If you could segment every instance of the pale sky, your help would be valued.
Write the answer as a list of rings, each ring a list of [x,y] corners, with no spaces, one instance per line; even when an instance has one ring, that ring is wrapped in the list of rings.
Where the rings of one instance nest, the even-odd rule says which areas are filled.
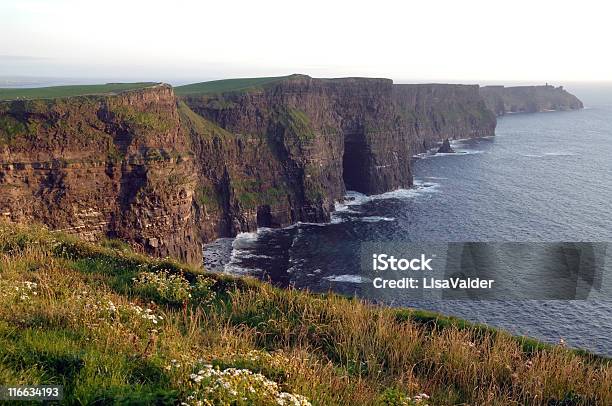
[[[420,80],[465,82],[482,81],[591,81],[612,80],[612,9],[603,1],[492,0],[462,1],[359,1],[317,0],[289,1],[246,1],[228,0],[204,1],[110,0],[100,1],[70,0],[1,0],[0,5],[0,75],[94,78],[119,78],[129,80],[189,81],[232,77],[271,76],[300,72],[317,77],[360,76],[388,77],[398,81]]]

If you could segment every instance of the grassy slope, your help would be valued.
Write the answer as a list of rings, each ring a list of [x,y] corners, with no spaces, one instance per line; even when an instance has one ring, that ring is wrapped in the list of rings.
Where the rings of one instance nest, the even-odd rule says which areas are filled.
[[[211,138],[216,135],[227,138],[228,137],[233,138],[235,135],[220,127],[191,110],[183,101],[179,101],[178,106],[178,111],[182,120],[186,125],[186,127],[194,131],[201,136],[207,138]]]
[[[40,229],[0,225],[0,385],[15,384],[56,383],[65,385],[68,403],[170,403],[178,399],[191,404],[204,397],[217,404],[247,397],[232,404],[275,404],[278,390],[305,395],[313,404],[504,404],[612,404],[612,365],[606,360],[576,353],[560,347],[543,346],[498,332],[428,313],[382,308],[334,295],[315,295],[293,290],[280,290],[256,281],[206,274],[201,270],[169,261],[160,261],[136,254],[115,241],[95,245]],[[420,392],[431,396],[430,401],[417,403]],[[213,374],[203,365],[211,364],[218,368]],[[232,366],[240,371],[226,372]]]
[[[59,86],[35,88],[0,88],[0,100],[32,99],[71,97],[76,96],[104,94],[110,94],[130,90],[138,89],[152,86],[156,84],[152,82],[141,82],[137,83],[112,83],[96,85],[79,85]]]
[[[278,77],[270,77],[248,78],[231,79],[211,81],[198,83],[175,87],[174,89],[176,94],[180,96],[184,96],[204,94],[221,93],[234,91],[245,90],[256,88],[269,84],[281,81],[289,77],[290,76],[282,76]]]

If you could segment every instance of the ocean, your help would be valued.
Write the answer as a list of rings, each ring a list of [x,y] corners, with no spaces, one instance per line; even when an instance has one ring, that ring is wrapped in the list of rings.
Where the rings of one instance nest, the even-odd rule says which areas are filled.
[[[575,111],[509,115],[499,118],[495,137],[452,142],[457,154],[428,155],[414,160],[415,188],[368,196],[349,191],[344,202],[339,202],[329,224],[299,224],[282,229],[260,229],[255,233],[243,233],[234,238],[220,239],[204,247],[205,264],[209,269],[241,275],[254,275],[278,284],[319,292],[330,290],[393,306],[405,306],[426,309],[505,329],[514,334],[529,336],[556,344],[562,339],[570,346],[612,357],[612,298],[601,300],[426,300],[401,290],[379,297],[366,287],[372,281],[362,276],[359,266],[359,248],[366,241],[420,241],[547,242],[568,241],[611,242],[612,237],[612,88],[592,85],[568,89],[583,100],[586,109]]]

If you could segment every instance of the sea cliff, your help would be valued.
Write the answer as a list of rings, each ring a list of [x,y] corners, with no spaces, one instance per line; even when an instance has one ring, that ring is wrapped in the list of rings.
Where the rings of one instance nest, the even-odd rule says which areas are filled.
[[[157,256],[174,256],[192,262],[199,261],[201,256],[194,224],[193,197],[197,176],[190,141],[181,125],[172,88],[167,85],[158,85],[116,94],[51,99],[21,100],[0,103],[0,217],[13,222],[34,222],[79,235],[90,240],[108,237],[124,239]]]
[[[299,74],[227,90],[221,87],[213,91],[174,89],[162,83],[116,93],[48,99],[1,101],[0,105],[0,216],[10,222],[38,222],[94,240],[106,237],[121,238],[155,256],[173,256],[195,264],[201,260],[201,244],[215,238],[255,230],[258,226],[277,227],[299,222],[328,222],[336,200],[342,199],[347,188],[369,194],[378,193],[412,185],[410,158],[446,139],[493,135],[496,121],[476,86],[454,85],[394,85],[391,80],[366,78],[316,79]]]
[[[311,222],[328,221],[335,201],[342,199],[347,188],[368,194],[380,193],[412,185],[410,162],[412,155],[423,151],[446,139],[494,135],[495,117],[485,106],[476,86],[450,85],[394,85],[391,80],[362,78],[333,79],[315,79],[302,75],[295,75],[255,89],[221,93],[188,94],[179,97],[183,122],[192,134],[194,150],[199,159],[202,177],[202,210],[212,221],[201,222],[205,235],[233,235],[240,231],[254,230],[258,226],[284,226],[298,221]]]

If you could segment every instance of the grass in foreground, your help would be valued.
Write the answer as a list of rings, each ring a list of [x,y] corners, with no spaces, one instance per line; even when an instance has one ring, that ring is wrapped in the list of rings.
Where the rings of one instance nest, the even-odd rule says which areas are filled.
[[[47,99],[69,97],[91,95],[111,94],[124,91],[140,89],[152,86],[156,84],[152,82],[140,82],[138,83],[112,83],[96,85],[77,85],[59,86],[35,88],[0,88],[0,101],[7,100],[28,99]]]
[[[279,82],[290,77],[291,76],[281,76],[279,77],[270,77],[248,78],[229,79],[204,82],[191,84],[180,86],[174,88],[176,95],[183,96],[220,93],[254,89],[266,85]]]
[[[192,267],[137,255],[118,242],[95,245],[40,229],[18,227],[0,224],[0,384],[64,384],[67,404],[196,404],[233,405],[306,404],[331,405],[546,404],[551,405],[612,404],[612,367],[608,360],[580,354],[560,347],[530,345],[506,334],[416,312],[383,308],[333,295],[315,295],[293,290],[281,290],[256,281],[208,274]]]

